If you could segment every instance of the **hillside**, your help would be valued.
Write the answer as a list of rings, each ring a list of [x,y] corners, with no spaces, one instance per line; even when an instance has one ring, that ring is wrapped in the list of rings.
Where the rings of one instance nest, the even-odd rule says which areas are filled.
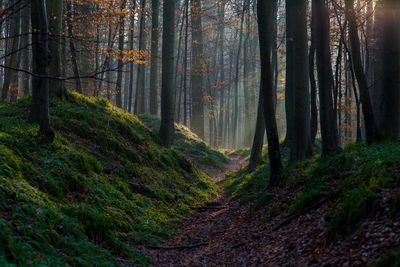
[[[161,146],[157,136],[144,125],[137,117],[115,107],[105,99],[87,98],[73,92],[67,101],[59,101],[51,104],[51,117],[53,126],[57,133],[54,143],[50,145],[39,144],[35,137],[39,127],[26,123],[29,101],[25,99],[16,103],[0,102],[0,230],[0,265],[13,264],[40,264],[56,266],[69,265],[75,266],[94,264],[101,266],[119,265],[118,258],[147,265],[148,258],[131,248],[134,244],[154,244],[160,239],[174,234],[177,224],[190,213],[189,206],[202,203],[216,194],[216,188],[207,175],[202,172],[175,149],[166,149]]]
[[[327,263],[334,265],[345,265],[399,266],[400,260],[400,145],[396,143],[380,143],[370,146],[359,144],[349,144],[343,152],[333,156],[322,158],[318,155],[309,160],[290,165],[285,171],[283,184],[278,188],[267,191],[269,167],[268,163],[249,173],[245,168],[238,172],[227,177],[225,185],[231,197],[235,198],[241,205],[240,209],[250,210],[250,217],[256,221],[256,228],[269,236],[262,241],[268,243],[269,251],[264,253],[265,257],[269,257],[268,264],[301,263],[308,265]]]
[[[185,126],[181,124],[175,123],[175,127],[176,131],[174,142],[174,147],[188,157],[194,162],[203,166],[211,166],[219,168],[223,167],[223,163],[226,163],[228,160],[226,156],[222,153],[218,151],[213,149],[202,141],[197,135],[192,132]],[[159,130],[161,122],[159,118],[153,115],[149,114],[140,114],[139,117],[145,125],[149,127],[153,132],[157,132]]]

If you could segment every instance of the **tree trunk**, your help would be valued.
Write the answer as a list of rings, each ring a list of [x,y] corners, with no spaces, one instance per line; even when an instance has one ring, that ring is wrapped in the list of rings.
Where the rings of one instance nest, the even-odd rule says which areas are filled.
[[[49,72],[50,76],[57,77],[62,77],[61,52],[61,41],[62,25],[63,15],[64,5],[63,7],[64,0],[52,0],[47,2],[47,7],[49,19],[49,30],[50,34],[49,47],[52,57],[51,64],[49,68]],[[66,91],[62,80],[53,79],[49,80],[50,96],[53,97],[57,97],[63,99],[66,97]]]
[[[275,115],[273,88],[273,71],[271,61],[271,57],[272,41],[271,37],[273,28],[273,14],[272,1],[268,0],[258,0],[258,7],[257,11],[260,47],[261,63],[261,96],[263,99],[265,126],[266,126],[268,142],[268,152],[270,163],[270,168],[271,174],[269,182],[270,186],[276,186],[279,182],[280,173],[282,168],[278,133]],[[306,135],[309,136],[309,131]]]
[[[350,43],[351,43],[351,50],[353,66],[354,72],[359,86],[360,94],[360,98],[364,117],[365,125],[366,137],[368,144],[378,140],[379,138],[375,123],[373,110],[369,93],[368,83],[367,80],[362,63],[360,48],[360,42],[358,32],[356,17],[354,7],[354,0],[345,0],[345,8],[346,18],[348,22]]]
[[[307,24],[306,10],[307,4],[307,0],[286,0],[287,10],[287,16],[292,18],[288,20],[289,24],[287,26],[291,34],[287,37],[292,39],[287,41],[292,44],[292,57],[291,61],[293,66],[287,70],[289,71],[288,76],[293,79],[292,83],[293,95],[294,98],[293,103],[294,119],[291,126],[295,129],[290,141],[291,153],[291,161],[303,160],[312,155],[312,151],[310,133],[310,102],[309,85],[308,62],[308,47]]]
[[[383,64],[382,77],[383,121],[383,131],[386,137],[394,141],[397,141],[399,137],[400,127],[400,39],[399,34],[400,26],[399,28],[400,18],[400,5],[398,1],[388,0],[384,0],[384,11],[385,17],[383,17],[383,38],[382,61]]]
[[[47,78],[37,77],[38,76],[48,76],[47,68],[50,64],[51,58],[50,52],[48,46],[48,24],[45,4],[45,0],[31,0],[31,5],[32,49],[32,72],[36,75],[32,79],[32,103],[30,113],[30,121],[33,122],[38,123],[40,127],[39,134],[39,138],[46,143],[51,143],[54,139],[54,133],[50,126],[49,109],[49,84]]]
[[[204,60],[203,49],[203,42],[202,15],[202,6],[200,0],[191,0],[192,24],[192,68],[191,72],[192,92],[192,109],[191,128],[200,138],[204,139],[204,113],[203,90],[203,76],[205,64]]]
[[[145,64],[140,64],[138,67],[136,86],[136,92],[135,113],[138,114],[145,113],[145,102]],[[146,36],[145,27],[145,21],[146,23],[145,16],[146,18],[145,12],[146,0],[141,0],[141,4],[140,8],[141,12],[140,19],[139,45],[139,50],[144,52],[146,46],[145,41]]]
[[[67,1],[67,12],[69,16],[67,20],[68,25],[67,27],[68,29],[69,41],[71,56],[72,65],[73,71],[75,77],[75,88],[77,92],[82,94],[83,92],[82,86],[81,84],[80,73],[78,64],[77,59],[77,55],[74,41],[73,40],[74,36],[72,23],[73,15],[72,5],[71,1]]]
[[[19,7],[14,0],[10,3],[13,7],[11,18],[9,18],[10,22],[10,26],[9,35],[12,36],[8,38],[8,43],[6,49],[6,54],[8,55],[5,59],[6,66],[13,68],[19,68],[19,58],[20,52],[17,51],[20,47],[20,23],[21,19]],[[18,94],[18,85],[17,72],[12,69],[6,68],[5,70],[3,88],[1,96],[1,100],[5,100],[8,98],[11,88],[12,94]],[[17,90],[17,92],[13,91]]]
[[[337,122],[333,106],[333,76],[331,64],[330,39],[329,34],[330,30],[328,9],[325,0],[313,0],[313,5],[312,9],[313,15],[313,26],[315,30],[315,38],[317,58],[318,81],[319,87],[320,113],[320,119],[322,142],[322,154],[327,155],[335,153],[340,150],[338,142],[337,127]]]
[[[125,45],[125,15],[123,15],[123,10],[125,9],[126,1],[127,0],[123,0],[121,6],[121,14],[119,24],[119,47],[118,45],[119,54],[117,70],[116,94],[116,106],[120,108],[122,108],[122,90],[123,68],[123,53]]]
[[[175,108],[174,104],[175,76],[174,70],[175,50],[175,5],[176,7],[175,1],[170,1],[166,0],[164,3],[163,18],[163,34],[162,57],[162,85],[161,108],[162,109],[161,116],[161,120],[160,135],[164,145],[168,147],[172,146],[174,137],[174,112]]]
[[[158,70],[159,36],[159,0],[152,0],[152,23],[151,46],[151,58],[150,81],[150,113],[156,115],[157,115],[158,111]]]

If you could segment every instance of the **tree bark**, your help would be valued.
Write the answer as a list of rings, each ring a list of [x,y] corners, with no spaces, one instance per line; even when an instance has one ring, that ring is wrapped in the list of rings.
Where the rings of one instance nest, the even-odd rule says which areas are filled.
[[[257,12],[259,35],[261,62],[261,80],[260,85],[262,93],[260,97],[263,99],[265,126],[266,126],[268,143],[268,152],[270,163],[270,171],[271,173],[269,182],[270,186],[276,186],[279,182],[280,174],[282,166],[277,125],[275,115],[273,87],[273,72],[271,58],[272,41],[271,37],[273,28],[273,10],[271,0],[258,0],[257,5]],[[309,132],[307,134],[309,137]]]
[[[50,64],[51,58],[50,52],[48,46],[48,24],[45,4],[45,0],[31,0],[31,5],[32,49],[32,72],[39,76],[48,76],[47,68]],[[34,76],[32,79],[32,103],[30,111],[30,121],[39,124],[40,128],[39,133],[39,138],[44,142],[49,143],[53,141],[55,135],[50,125],[49,106],[49,86],[48,79]]]
[[[329,155],[338,152],[340,149],[338,142],[337,127],[337,122],[333,106],[333,76],[331,64],[330,39],[329,35],[330,31],[328,8],[326,4],[325,0],[313,0],[313,5],[312,9],[313,15],[313,26],[315,30],[315,38],[317,58],[318,81],[319,87],[320,113],[320,119],[322,142],[322,155]]]
[[[52,57],[51,64],[49,67],[49,75],[55,77],[62,77],[61,54],[61,41],[62,25],[63,15],[64,5],[63,7],[64,0],[52,0],[47,2],[47,7],[49,19],[49,30],[50,34],[49,47]],[[50,94],[51,97],[57,97],[63,99],[66,97],[66,91],[62,80],[53,79],[49,80]]]
[[[157,115],[158,111],[158,71],[159,35],[159,0],[152,0],[152,23],[151,46],[151,52],[150,87],[150,113],[156,115]]]
[[[175,10],[176,2],[174,1],[167,0],[164,2],[163,19],[163,34],[162,57],[162,88],[161,107],[162,111],[161,114],[161,120],[160,135],[164,145],[168,147],[172,146],[174,137],[174,112],[175,108],[174,104],[175,76],[174,70],[175,50]]]
[[[358,30],[355,12],[354,7],[354,0],[345,0],[345,8],[346,18],[348,22],[350,43],[351,43],[351,50],[353,66],[354,72],[359,86],[360,94],[360,98],[364,117],[366,137],[368,144],[378,140],[379,138],[374,117],[369,91],[367,79],[363,68],[361,55],[360,48],[360,42],[358,34]]]
[[[192,26],[192,68],[191,72],[192,94],[192,109],[191,128],[200,138],[204,139],[204,112],[203,89],[203,76],[205,64],[204,60],[203,49],[203,44],[202,13],[202,6],[200,0],[191,0]]]

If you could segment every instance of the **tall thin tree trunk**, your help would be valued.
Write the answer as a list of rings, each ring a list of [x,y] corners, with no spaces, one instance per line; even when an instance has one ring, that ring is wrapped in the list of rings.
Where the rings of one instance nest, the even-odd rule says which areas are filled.
[[[36,75],[32,79],[32,103],[29,117],[31,122],[38,123],[40,127],[39,134],[39,138],[44,142],[49,143],[53,141],[55,135],[50,125],[49,106],[49,84],[47,78],[37,77],[38,76],[48,76],[47,68],[50,64],[51,58],[48,46],[48,26],[45,2],[44,0],[31,0],[31,9],[32,55],[33,65],[32,72]]]
[[[176,1],[164,1],[163,18],[163,34],[162,57],[162,86],[161,107],[162,111],[160,133],[161,138],[165,146],[169,147],[173,144],[174,134],[174,112],[175,108],[174,105],[175,75],[174,71],[175,49],[175,11]]]
[[[146,112],[145,90],[145,64],[140,64],[138,67],[136,86],[136,90],[135,113],[139,114],[142,113]],[[145,28],[145,24],[146,20],[145,19],[146,15],[145,14],[146,0],[141,0],[141,4],[140,8],[141,12],[140,17],[140,21],[139,44],[139,49],[140,51],[144,51],[146,46],[145,41],[146,35]]]
[[[150,113],[156,115],[157,115],[158,111],[158,71],[159,35],[159,0],[152,0],[152,20],[151,43],[151,56],[150,79]]]
[[[204,111],[203,88],[203,76],[205,65],[203,51],[203,42],[202,13],[202,5],[200,0],[191,0],[192,24],[192,68],[191,72],[192,94],[192,111],[191,128],[200,138],[204,139],[205,136],[204,131]]]
[[[354,0],[345,0],[345,8],[346,18],[348,22],[350,43],[351,43],[351,50],[353,66],[354,72],[359,86],[360,94],[360,98],[362,105],[363,112],[365,124],[366,138],[368,143],[371,143],[379,139],[378,131],[377,130],[372,107],[367,80],[362,63],[360,48],[360,42],[358,34],[358,30],[355,11],[354,8]]]
[[[51,64],[49,68],[49,74],[54,77],[62,77],[61,52],[61,43],[62,25],[64,5],[64,0],[52,0],[47,2],[47,7],[49,19],[49,27],[50,35],[49,46],[52,57]],[[49,80],[50,94],[51,97],[57,97],[63,99],[66,97],[66,92],[63,81],[55,79]]]
[[[330,39],[329,34],[330,30],[328,9],[325,0],[313,0],[313,20],[315,31],[318,75],[320,109],[320,120],[322,140],[322,154],[325,155],[333,154],[339,150],[337,131],[337,122],[333,105],[333,76],[331,64]]]
[[[270,186],[275,186],[279,183],[280,173],[282,167],[278,132],[275,114],[273,88],[273,71],[271,61],[271,57],[272,41],[271,37],[273,29],[273,11],[270,0],[258,0],[257,11],[260,47],[261,63],[261,97],[263,98],[265,126],[266,126],[268,143],[268,152],[270,163],[270,170],[271,174],[269,182]],[[307,134],[309,137],[309,132]]]
[[[121,12],[119,24],[119,47],[118,45],[119,54],[117,70],[116,94],[116,106],[120,108],[122,108],[122,90],[123,68],[123,55],[125,44],[125,16],[123,13],[124,8],[125,10],[126,0],[123,0],[121,6]]]

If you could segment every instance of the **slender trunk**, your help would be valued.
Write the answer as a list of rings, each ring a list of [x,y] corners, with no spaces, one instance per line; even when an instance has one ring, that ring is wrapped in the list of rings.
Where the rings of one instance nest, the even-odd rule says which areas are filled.
[[[71,1],[67,1],[67,12],[69,16],[68,21],[67,19],[68,27],[67,25],[68,30],[70,50],[73,72],[75,77],[75,88],[77,92],[82,94],[83,92],[82,86],[81,83],[79,67],[77,61],[77,55],[75,45],[73,40],[74,38],[73,27],[72,23],[73,17],[72,11],[73,12],[72,8],[72,4]]]
[[[159,0],[152,0],[152,20],[151,43],[151,50],[150,83],[150,113],[156,115],[157,115],[158,111],[158,74],[159,40]]]
[[[47,2],[47,6],[49,21],[49,30],[50,34],[49,47],[52,57],[51,64],[49,68],[49,75],[55,77],[62,77],[61,52],[61,43],[62,25],[64,5],[63,6],[64,0],[52,0]],[[54,79],[49,80],[50,96],[59,98],[64,99],[66,96],[66,90],[64,87],[63,81]]]
[[[122,11],[125,9],[126,1],[127,0],[123,0],[122,4],[121,5],[121,11],[122,15],[120,16],[119,27],[119,47],[118,45],[119,54],[117,70],[116,94],[116,106],[120,108],[122,108],[122,90],[123,68],[123,53],[125,45],[125,16]]]
[[[273,27],[273,11],[270,0],[258,0],[258,7],[257,11],[260,47],[261,63],[261,81],[260,85],[262,94],[260,96],[263,100],[265,124],[267,132],[269,158],[270,162],[270,170],[271,174],[269,182],[270,186],[276,186],[279,182],[280,174],[282,166],[279,142],[279,138],[276,121],[273,94],[273,72],[271,62],[271,57],[272,41],[270,37],[272,35]]]
[[[339,150],[337,131],[337,123],[333,105],[333,99],[332,95],[333,91],[333,76],[331,64],[330,40],[329,35],[330,30],[328,8],[324,0],[313,0],[313,22],[315,29],[317,61],[319,91],[320,109],[320,119],[322,142],[322,154],[325,155],[333,154]]]
[[[163,20],[163,34],[162,57],[162,86],[161,107],[162,111],[160,133],[161,138],[165,146],[170,147],[173,143],[175,127],[174,126],[174,105],[175,75],[174,71],[175,51],[175,11],[176,1],[164,1]]]
[[[384,30],[383,32],[382,67],[383,65],[382,74],[382,78],[383,120],[382,126],[385,137],[386,137],[394,141],[398,141],[400,130],[400,40],[399,33],[400,25],[399,27],[400,19],[400,5],[398,1],[386,0],[384,2],[384,11],[385,15],[383,23]]]
[[[203,49],[203,44],[202,13],[202,5],[200,0],[191,0],[192,24],[192,68],[191,72],[192,94],[192,111],[191,128],[200,138],[204,139],[204,112],[203,89],[203,77],[205,64],[204,60]]]
[[[296,161],[303,160],[311,155],[312,151],[310,133],[310,102],[309,85],[308,62],[308,47],[307,24],[306,10],[307,4],[307,0],[291,0],[286,1],[287,9],[287,16],[292,17],[287,26],[291,33],[293,50],[292,58],[293,67],[287,70],[292,73],[287,74],[294,79],[293,82],[294,106],[294,121],[292,121],[295,132],[294,130],[290,145],[291,149],[291,161]]]
[[[137,114],[143,113],[146,111],[145,102],[145,64],[140,64],[138,67],[136,86],[136,90],[135,113]],[[144,52],[146,46],[145,41],[146,35],[145,28],[145,24],[146,20],[145,19],[146,15],[145,14],[146,0],[141,0],[141,4],[140,8],[141,12],[140,19],[139,45],[139,50]]]
[[[45,4],[44,0],[32,0],[31,3],[32,51],[32,59],[33,63],[32,68],[33,73],[39,76],[48,76],[47,68],[50,64],[51,58],[48,46],[48,25]],[[49,86],[48,79],[34,76],[32,79],[32,103],[30,113],[30,121],[33,122],[38,123],[40,127],[39,132],[39,137],[43,142],[50,143],[54,140],[55,135],[50,125],[49,106]]]
[[[360,98],[364,117],[365,125],[366,137],[368,144],[378,140],[379,136],[377,131],[370,97],[369,92],[368,84],[367,80],[362,63],[360,48],[360,42],[358,32],[356,17],[354,9],[354,0],[345,0],[346,7],[345,10],[346,14],[346,18],[348,22],[350,43],[351,43],[351,50],[353,66],[354,72],[359,86],[360,94]]]

